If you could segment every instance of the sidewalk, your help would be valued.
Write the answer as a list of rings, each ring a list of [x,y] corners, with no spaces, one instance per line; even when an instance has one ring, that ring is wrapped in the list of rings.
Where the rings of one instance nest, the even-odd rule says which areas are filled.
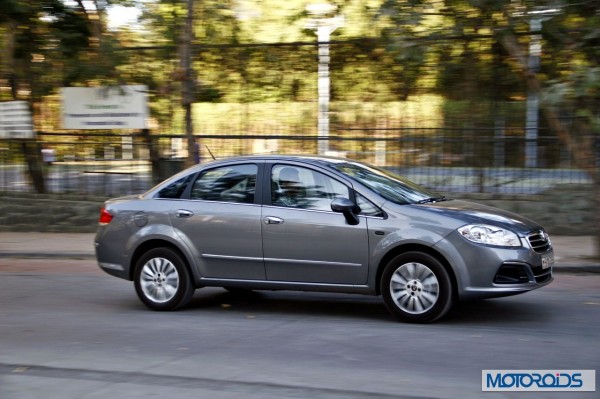
[[[51,258],[74,259],[95,259],[94,241],[95,233],[53,233],[31,232],[0,232],[0,258]]]
[[[0,258],[29,258],[38,259],[42,258],[59,259],[80,259],[95,260],[94,241],[95,233],[30,233],[0,232]],[[555,254],[555,272],[573,272],[600,273],[600,256],[596,252],[593,236],[551,236]]]

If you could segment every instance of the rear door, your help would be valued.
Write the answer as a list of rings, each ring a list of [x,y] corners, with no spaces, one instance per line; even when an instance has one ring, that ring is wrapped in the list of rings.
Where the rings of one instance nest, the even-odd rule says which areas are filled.
[[[192,184],[188,200],[182,201],[170,211],[173,226],[182,239],[192,245],[200,266],[202,277],[259,280],[265,280],[261,234],[261,207],[256,194],[256,181],[263,164],[251,162],[218,166],[201,172]]]

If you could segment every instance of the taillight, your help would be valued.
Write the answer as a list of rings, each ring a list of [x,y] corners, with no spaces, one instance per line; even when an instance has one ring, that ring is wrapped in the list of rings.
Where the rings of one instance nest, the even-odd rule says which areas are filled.
[[[102,225],[106,225],[110,223],[113,218],[113,215],[107,211],[103,206],[100,210],[99,224]]]

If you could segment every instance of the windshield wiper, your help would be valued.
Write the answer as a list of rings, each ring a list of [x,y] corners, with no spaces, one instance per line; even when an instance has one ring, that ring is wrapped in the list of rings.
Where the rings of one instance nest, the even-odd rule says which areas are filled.
[[[439,202],[451,200],[448,198],[445,197],[447,196],[442,196],[440,197],[432,197],[426,198],[417,202],[419,204],[434,203]]]

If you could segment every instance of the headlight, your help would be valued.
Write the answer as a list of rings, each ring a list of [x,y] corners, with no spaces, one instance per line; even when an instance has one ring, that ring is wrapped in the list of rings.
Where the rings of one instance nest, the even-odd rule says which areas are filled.
[[[514,233],[508,230],[494,226],[488,225],[467,225],[458,229],[458,232],[464,237],[470,241],[477,243],[491,245],[509,247],[517,247],[521,246],[521,242],[518,236]]]

